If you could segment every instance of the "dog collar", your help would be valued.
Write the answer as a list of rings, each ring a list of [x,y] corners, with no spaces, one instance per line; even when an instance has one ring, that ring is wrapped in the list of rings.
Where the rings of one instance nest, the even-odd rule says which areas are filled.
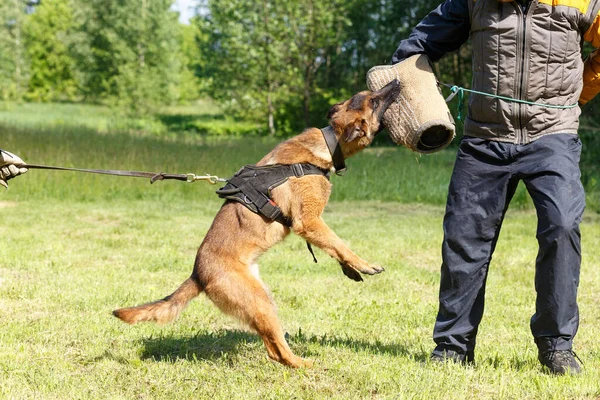
[[[337,139],[334,131],[332,127],[328,125],[328,127],[320,129],[322,133],[332,158],[334,168],[336,175],[345,175],[346,167],[342,150]]]

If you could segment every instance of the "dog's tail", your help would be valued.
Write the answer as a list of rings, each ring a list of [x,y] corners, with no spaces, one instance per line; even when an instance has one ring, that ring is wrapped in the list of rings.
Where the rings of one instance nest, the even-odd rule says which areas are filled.
[[[170,322],[177,318],[178,316],[192,299],[199,295],[202,290],[197,281],[192,276],[185,281],[181,285],[174,293],[160,300],[134,307],[127,308],[123,308],[113,311],[113,315],[127,323],[132,325],[139,322],[152,321],[161,324]]]

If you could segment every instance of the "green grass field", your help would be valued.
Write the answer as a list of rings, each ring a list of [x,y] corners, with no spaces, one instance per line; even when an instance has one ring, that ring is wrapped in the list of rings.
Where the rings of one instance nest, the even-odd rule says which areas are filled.
[[[11,182],[9,191],[0,191],[0,398],[85,399],[177,399],[200,398],[227,399],[331,398],[366,399],[600,399],[600,296],[600,217],[597,205],[588,206],[582,227],[583,261],[579,301],[582,322],[574,347],[584,363],[584,373],[576,377],[552,377],[540,368],[528,321],[534,310],[535,214],[522,188],[509,210],[490,270],[484,319],[479,332],[475,366],[431,365],[426,361],[433,346],[431,333],[436,313],[443,207],[454,150],[422,157],[401,148],[377,146],[349,160],[346,177],[333,177],[334,193],[323,218],[361,257],[386,267],[386,272],[358,284],[346,278],[333,260],[316,248],[319,264],[314,264],[302,240],[293,235],[260,258],[261,276],[271,289],[293,352],[316,361],[313,369],[290,370],[268,360],[261,340],[218,310],[203,296],[193,302],[174,324],[128,326],[111,316],[112,309],[158,299],[170,293],[190,274],[195,253],[221,203],[208,183],[159,182],[151,186],[146,179],[112,177],[75,173],[33,170]],[[30,163],[93,168],[127,169],[231,176],[242,164],[255,162],[277,142],[267,138],[207,137],[173,131],[163,137],[146,129],[121,131],[112,127],[111,114],[83,106],[53,105],[60,111],[37,119],[42,109],[30,105],[0,112],[0,147],[17,153]],[[73,114],[71,122],[56,123],[57,116]]]

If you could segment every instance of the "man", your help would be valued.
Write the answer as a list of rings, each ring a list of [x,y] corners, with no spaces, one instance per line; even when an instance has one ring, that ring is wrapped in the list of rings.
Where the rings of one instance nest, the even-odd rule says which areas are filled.
[[[600,46],[599,0],[446,0],[419,23],[408,38],[400,43],[393,57],[394,64],[412,55],[425,53],[433,63],[450,51],[456,50],[470,37],[473,49],[473,89],[491,95],[471,94],[462,139],[450,183],[444,222],[439,309],[433,335],[436,346],[431,356],[432,361],[473,362],[477,330],[483,314],[486,276],[505,212],[520,180],[524,182],[536,208],[538,219],[537,235],[539,250],[536,262],[535,286],[537,291],[536,310],[530,325],[538,350],[538,360],[556,374],[577,373],[581,370],[571,347],[578,325],[577,293],[581,259],[579,226],[585,206],[585,197],[580,178],[579,160],[582,146],[577,134],[580,110],[576,103],[586,103],[600,91],[600,59],[595,52],[584,63],[581,54],[582,38]],[[497,95],[539,104],[526,104],[498,99]]]
[[[7,181],[21,174],[27,173],[27,169],[19,166],[25,164],[23,160],[17,156],[9,152],[0,149],[0,185],[1,185],[8,189]]]

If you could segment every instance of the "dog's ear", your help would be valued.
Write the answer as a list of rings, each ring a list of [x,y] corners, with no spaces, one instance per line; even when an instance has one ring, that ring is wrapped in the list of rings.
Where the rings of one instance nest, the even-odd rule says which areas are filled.
[[[362,136],[364,136],[364,133],[362,129],[362,124],[360,121],[356,121],[355,123],[348,126],[346,128],[344,132],[343,138],[345,142],[350,142]]]
[[[344,104],[343,101],[332,106],[329,110],[326,116],[327,119],[331,119],[336,112],[340,111],[341,107]]]

